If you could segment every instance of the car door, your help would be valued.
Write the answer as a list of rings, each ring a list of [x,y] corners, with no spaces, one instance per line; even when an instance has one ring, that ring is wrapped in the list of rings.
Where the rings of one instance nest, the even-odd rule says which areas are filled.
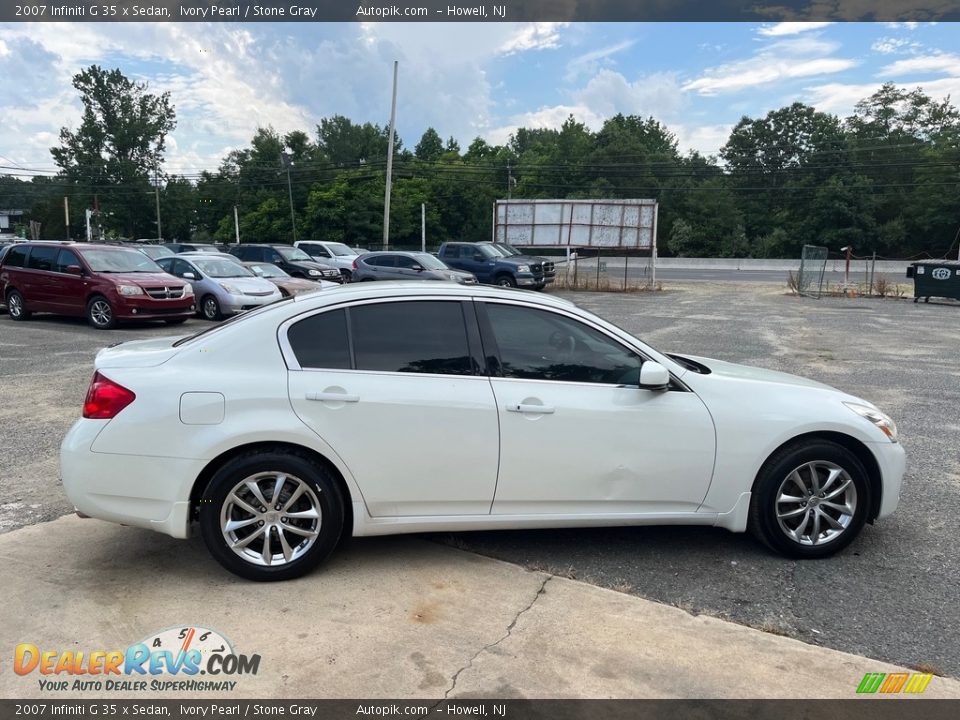
[[[474,328],[472,341],[468,340],[466,304],[456,299],[371,301],[291,319],[281,329],[281,342],[289,369],[289,390],[292,407],[301,420],[331,447],[350,470],[362,492],[368,512],[373,517],[489,514],[496,484],[498,449],[498,414],[489,380],[481,372],[479,342]]]
[[[396,267],[394,270],[395,277],[398,279],[409,280],[417,280],[421,279],[421,272],[413,268],[420,266],[416,259],[406,255],[395,255]]]
[[[372,259],[373,261],[371,266],[376,279],[379,280],[388,280],[399,279],[396,270],[396,262],[397,256],[390,254],[376,256]]]
[[[58,290],[53,299],[59,312],[67,314],[81,315],[85,312],[86,293],[90,283],[89,277],[84,275],[85,269],[77,254],[71,250],[63,248],[59,251],[54,269],[56,273],[56,281]],[[71,273],[67,270],[71,267],[77,267],[81,269],[80,273]]]
[[[492,360],[492,382],[500,420],[500,465],[493,514],[566,514],[675,513],[696,511],[708,491],[714,462],[715,436],[712,420],[701,399],[678,384],[667,391],[639,388],[641,356],[595,326],[568,313],[499,301],[478,303],[485,351]]]

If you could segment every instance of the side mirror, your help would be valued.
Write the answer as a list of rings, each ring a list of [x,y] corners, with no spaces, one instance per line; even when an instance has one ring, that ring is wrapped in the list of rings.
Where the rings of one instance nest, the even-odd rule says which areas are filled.
[[[422,266],[418,264],[414,264],[411,268],[413,270],[417,272],[422,272],[423,270]]]
[[[192,279],[190,280],[196,279],[195,273],[187,271],[189,272],[183,272],[182,278],[187,279]]]
[[[82,267],[79,265],[68,265],[66,268],[66,272],[73,275],[82,275],[83,273]]]
[[[483,262],[485,259],[483,255],[479,253],[475,253],[473,257],[473,261],[478,262]]]
[[[670,380],[670,375],[668,370],[662,365],[653,361],[645,361],[640,368],[640,375],[639,384],[641,388],[652,390],[664,390],[669,386]]]

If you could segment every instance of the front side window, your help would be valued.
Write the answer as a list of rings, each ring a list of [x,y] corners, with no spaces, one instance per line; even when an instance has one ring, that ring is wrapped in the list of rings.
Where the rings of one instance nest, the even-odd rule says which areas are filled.
[[[399,255],[396,258],[396,263],[398,268],[409,269],[413,269],[414,266],[420,264],[411,257],[407,256]]]
[[[412,301],[362,305],[349,309],[356,369],[389,372],[471,375],[471,362],[464,317],[460,302],[426,301]]]
[[[55,247],[34,246],[30,255],[28,265],[29,269],[49,271],[53,269],[55,264],[56,258],[59,252],[59,248]]]
[[[622,385],[638,385],[641,357],[600,332],[578,321],[549,311],[518,306],[487,303],[486,308],[494,338],[499,350],[502,376],[511,378]]]
[[[82,267],[78,257],[74,252],[64,249],[59,252],[56,263],[55,270],[61,273],[66,273],[69,266],[77,266]]]

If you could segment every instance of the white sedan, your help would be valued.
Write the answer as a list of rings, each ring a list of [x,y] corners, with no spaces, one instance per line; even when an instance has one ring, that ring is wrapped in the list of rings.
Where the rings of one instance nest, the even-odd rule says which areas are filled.
[[[720,361],[660,353],[627,332],[559,298],[508,290],[421,283],[364,283],[278,301],[193,336],[128,342],[100,351],[82,413],[61,445],[63,487],[80,514],[187,538],[195,521],[213,557],[232,572],[257,581],[299,577],[325,559],[345,533],[357,536],[433,531],[691,523],[752,532],[772,549],[794,558],[829,556],[853,541],[865,523],[889,515],[897,506],[905,461],[893,420],[865,400],[799,377]]]

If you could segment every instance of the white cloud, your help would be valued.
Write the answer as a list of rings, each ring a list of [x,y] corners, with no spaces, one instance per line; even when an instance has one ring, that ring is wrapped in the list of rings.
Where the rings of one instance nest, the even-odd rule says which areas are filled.
[[[838,44],[813,38],[804,37],[788,40],[783,40],[764,46],[751,57],[709,69],[699,78],[684,84],[683,90],[694,91],[702,95],[715,95],[728,92],[734,92],[757,86],[769,85],[791,79],[837,73],[853,68],[859,63],[854,59],[830,57],[838,48]]]
[[[922,72],[929,72],[942,73],[955,76],[960,76],[960,56],[947,53],[938,53],[930,55],[913,57],[897,61],[881,69],[877,74],[883,77],[895,77]]]
[[[733,124],[715,124],[698,126],[682,124],[671,124],[667,126],[676,135],[680,151],[684,153],[691,151],[696,151],[705,156],[716,155],[729,138]]]
[[[562,22],[536,22],[527,24],[516,31],[503,43],[499,46],[498,51],[503,54],[511,54],[524,51],[554,48],[559,47],[560,29],[567,27],[570,23]]]
[[[922,24],[919,22],[910,21],[912,22],[888,22],[882,23],[887,27],[893,29],[900,29],[915,30]],[[937,24],[935,23],[929,23],[932,24]]]
[[[877,40],[871,46],[872,51],[882,54],[888,54],[903,53],[918,50],[921,46],[919,43],[901,38],[884,37]]]
[[[819,110],[844,117],[851,115],[857,102],[870,96],[880,89],[881,83],[848,83],[831,83],[806,88],[807,101]],[[912,81],[906,84],[909,87],[921,87],[924,93],[937,100],[960,97],[960,76],[926,81]]]
[[[759,34],[764,36],[775,37],[794,35],[819,29],[834,24],[830,22],[781,22],[776,24],[763,26],[758,31]]]
[[[618,43],[582,54],[567,63],[565,80],[570,83],[583,75],[595,73],[603,62],[606,61],[614,55],[630,48],[635,44],[636,40],[627,40]]]

